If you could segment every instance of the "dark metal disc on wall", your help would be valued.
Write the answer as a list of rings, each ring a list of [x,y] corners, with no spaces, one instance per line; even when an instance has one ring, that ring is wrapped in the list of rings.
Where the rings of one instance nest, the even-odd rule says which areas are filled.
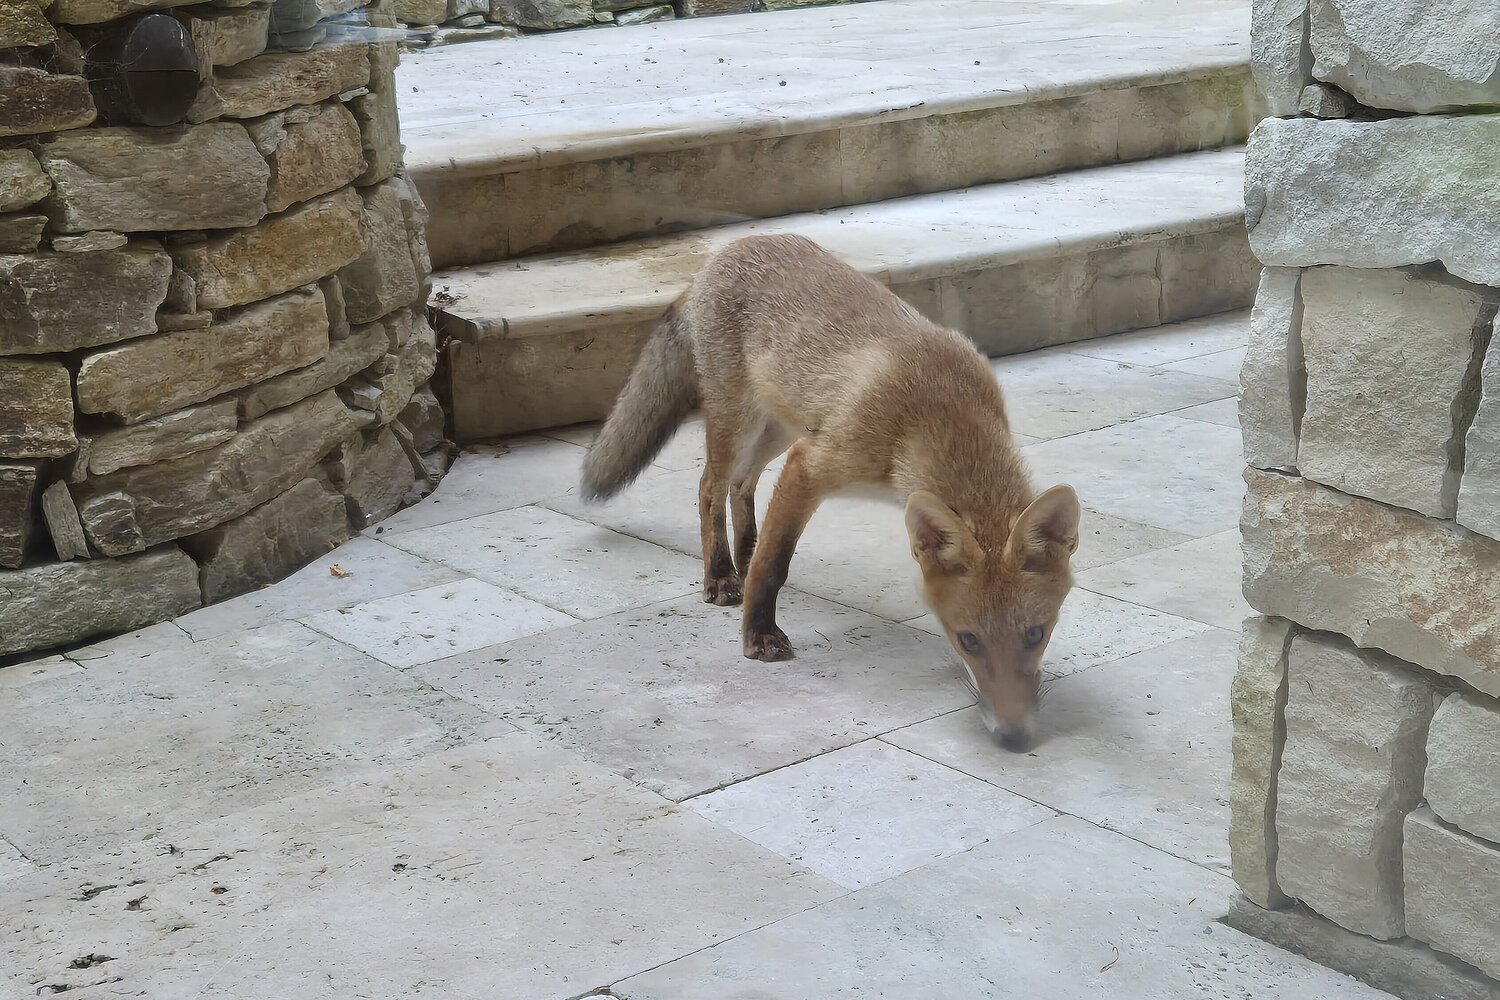
[[[88,52],[88,74],[100,113],[110,124],[171,125],[182,121],[197,95],[199,84],[198,58],[186,25],[170,14],[152,13],[113,24]]]

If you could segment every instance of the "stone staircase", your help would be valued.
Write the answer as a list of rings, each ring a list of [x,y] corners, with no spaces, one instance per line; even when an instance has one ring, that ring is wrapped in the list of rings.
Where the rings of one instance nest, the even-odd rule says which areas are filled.
[[[882,3],[644,26],[628,33],[593,32],[476,44],[410,57],[400,76],[408,165],[429,209],[436,304],[456,439],[471,440],[602,418],[653,322],[715,249],[748,233],[797,232],[816,240],[944,324],[966,331],[990,354],[1012,353],[1249,306],[1258,270],[1243,228],[1240,143],[1259,116],[1260,101],[1248,71],[1248,4],[1226,0],[1122,0],[1100,3],[975,0],[888,0]]]

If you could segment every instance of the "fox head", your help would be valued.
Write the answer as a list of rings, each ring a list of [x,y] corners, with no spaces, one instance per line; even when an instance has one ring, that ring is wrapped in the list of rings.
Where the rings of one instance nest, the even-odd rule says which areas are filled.
[[[1060,484],[1039,495],[1016,517],[1004,542],[997,548],[984,548],[959,514],[932,493],[917,491],[908,498],[905,517],[914,556],[921,568],[923,596],[977,683],[981,713],[990,732],[1007,750],[1022,751],[1030,741],[1041,676],[1041,663],[1060,610],[1072,584],[1070,559],[1078,544],[1080,507],[1072,487]]]

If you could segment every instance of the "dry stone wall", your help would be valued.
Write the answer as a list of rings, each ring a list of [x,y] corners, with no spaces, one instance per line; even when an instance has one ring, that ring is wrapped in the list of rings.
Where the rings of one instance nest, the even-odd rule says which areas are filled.
[[[1238,923],[1278,941],[1305,941],[1307,950],[1404,997],[1500,998],[1500,615],[1500,345],[1494,337],[1500,290],[1500,5],[1437,0],[1256,0],[1253,68],[1274,112],[1251,136],[1245,183],[1251,245],[1264,266],[1241,383],[1247,488],[1243,521],[1245,594],[1262,617],[1246,622],[1233,698],[1235,728],[1231,847],[1234,875],[1249,904],[1236,909]]]
[[[400,43],[405,50],[420,49],[454,42],[517,37],[523,34],[585,28],[620,27],[691,17],[784,10],[872,0],[395,0],[394,12],[406,29]]]
[[[426,387],[435,366],[435,339],[424,306],[429,274],[422,203],[403,172],[394,90],[396,19],[385,2],[366,8],[353,0],[225,0],[183,6],[166,0],[8,0],[0,5],[0,658],[152,623],[276,579],[380,519],[431,484],[446,468],[442,410]]]

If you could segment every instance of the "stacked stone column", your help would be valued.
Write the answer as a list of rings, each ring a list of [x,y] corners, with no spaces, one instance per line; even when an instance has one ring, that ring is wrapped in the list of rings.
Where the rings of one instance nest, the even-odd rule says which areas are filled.
[[[393,17],[343,0],[286,0],[174,6],[167,0],[15,0],[0,6],[0,658],[144,625],[263,584],[312,559],[396,508],[443,472],[442,412],[426,387],[436,359],[424,305],[428,276],[423,207],[402,171],[394,88],[395,42],[370,40]],[[185,25],[196,67],[176,125],[142,126],[103,91],[109,42],[152,7]]]
[[[1240,906],[1237,921],[1407,997],[1498,997],[1500,974],[1500,344],[1493,341],[1500,296],[1500,5],[1459,0],[1256,0],[1253,67],[1274,112],[1251,136],[1246,181],[1247,223],[1263,272],[1242,379],[1247,492],[1243,522],[1246,597],[1264,617],[1247,621],[1234,685],[1233,874],[1252,907]]]

